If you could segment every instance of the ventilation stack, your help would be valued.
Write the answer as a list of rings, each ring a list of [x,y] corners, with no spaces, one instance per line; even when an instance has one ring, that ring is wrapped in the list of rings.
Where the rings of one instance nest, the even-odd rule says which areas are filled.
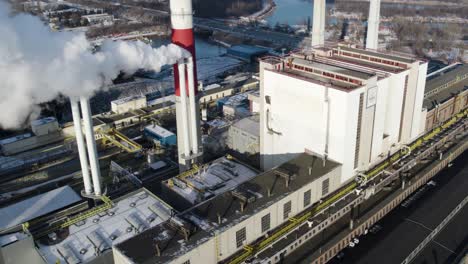
[[[75,99],[71,99],[71,106],[74,125],[76,140],[78,149],[81,168],[83,177],[84,187],[83,195],[87,197],[98,197],[102,195],[101,184],[101,179],[99,162],[95,138],[94,136],[93,125],[90,107],[89,99],[81,96],[80,103]],[[86,135],[86,145],[83,135],[81,121],[81,117],[79,109],[80,104],[82,112],[85,133]],[[90,177],[89,167],[91,167],[91,175]],[[88,151],[86,153],[86,146]],[[88,156],[89,158],[89,164],[88,161]]]
[[[370,49],[377,50],[378,48],[379,25],[380,23],[380,12],[381,0],[370,0],[369,14],[368,19],[367,37],[366,40],[366,49]]]
[[[180,61],[174,66],[174,77],[176,100],[177,130],[177,141],[179,157],[179,165],[181,172],[191,168],[192,164],[197,163],[202,153],[200,149],[201,143],[200,131],[199,102],[197,85],[196,64],[195,45],[193,33],[193,13],[191,0],[171,0],[170,5],[172,29],[172,43],[177,45],[187,50],[192,56]]]
[[[314,0],[313,15],[312,41],[312,47],[323,46],[324,46],[325,40],[325,28],[326,6],[326,0]]]

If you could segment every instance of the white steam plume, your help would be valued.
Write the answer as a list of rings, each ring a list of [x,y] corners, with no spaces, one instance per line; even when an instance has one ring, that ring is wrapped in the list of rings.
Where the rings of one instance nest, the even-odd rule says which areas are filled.
[[[0,128],[9,129],[19,127],[32,116],[37,116],[38,110],[37,105],[54,99],[61,95],[74,98],[81,96],[92,96],[95,92],[111,82],[122,71],[130,75],[141,68],[149,70],[160,71],[162,66],[176,63],[180,58],[191,56],[188,52],[172,44],[155,49],[141,42],[121,42],[105,41],[100,52],[92,54],[90,44],[83,33],[63,33],[51,32],[39,19],[29,15],[21,15],[11,16],[8,5],[0,0],[0,73]]]

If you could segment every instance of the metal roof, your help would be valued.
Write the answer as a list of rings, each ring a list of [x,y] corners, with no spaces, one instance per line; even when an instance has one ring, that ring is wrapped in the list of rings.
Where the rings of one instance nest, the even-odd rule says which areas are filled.
[[[6,207],[0,209],[0,230],[14,227],[30,220],[47,214],[75,203],[81,201],[81,197],[69,186],[64,186],[57,189],[35,196]]]

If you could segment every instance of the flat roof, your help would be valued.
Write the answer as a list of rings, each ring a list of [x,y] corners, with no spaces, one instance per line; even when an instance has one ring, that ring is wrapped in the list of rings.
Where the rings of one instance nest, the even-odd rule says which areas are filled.
[[[454,68],[427,81],[425,90],[425,94],[433,92],[432,94],[424,99],[423,105],[426,109],[430,109],[434,108],[433,102],[435,101],[439,103],[442,103],[449,99],[454,95],[464,91],[468,89],[468,78],[465,79],[435,93],[434,90],[451,81],[455,80],[456,78],[466,74],[468,74],[468,65],[461,65],[461,66]]]
[[[168,180],[174,183],[172,187],[165,181],[166,186],[178,194],[191,203],[195,204],[232,189],[258,175],[258,172],[238,162],[222,157],[203,167],[195,173],[186,177],[182,180],[177,177]]]
[[[363,54],[370,56],[387,59],[391,60],[410,64],[416,61],[415,59],[411,58],[407,58],[391,54],[373,51],[360,49],[347,47],[345,46],[339,46],[338,48],[342,50],[358,53]]]
[[[31,126],[38,126],[43,125],[48,123],[57,122],[57,119],[54,117],[46,117],[44,118],[32,121],[31,124]]]
[[[126,240],[147,229],[154,227],[170,218],[172,208],[154,196],[145,189],[140,189],[123,197],[116,201],[114,207],[101,214],[93,216],[69,227],[67,234],[57,234],[58,239],[63,239],[60,243],[56,243],[52,245],[45,244],[44,241],[36,241],[37,246],[40,253],[48,263],[55,263],[59,260],[64,263],[71,259],[76,259],[81,263],[85,263],[90,261],[96,257],[93,243],[99,245],[98,249],[101,253],[112,248],[112,245]],[[68,259],[63,260],[62,254]]]
[[[69,186],[64,186],[53,190],[27,199],[3,208],[0,208],[0,230],[4,229],[8,229],[16,226],[36,218],[47,214],[75,203],[81,201],[81,197]]]
[[[442,73],[437,74],[435,77],[428,78],[425,89],[425,94],[430,92],[435,89],[449,82],[454,80],[458,77],[468,74],[468,65],[463,64],[463,65],[458,66],[451,69]],[[465,78],[464,82],[468,82],[467,78],[466,80]]]
[[[290,193],[295,192],[306,184],[318,179],[341,166],[340,164],[329,160],[324,166],[321,158],[303,153],[292,160],[274,169],[259,175],[235,188],[236,192],[253,197],[241,213],[239,201],[233,196],[232,192],[226,192],[200,204],[177,216],[199,227],[196,232],[191,235],[188,241],[184,241],[181,235],[164,224],[148,230],[116,246],[120,252],[136,263],[163,263],[179,257],[188,251],[212,238],[214,234],[239,223],[248,217],[278,201]],[[296,175],[294,179],[290,182],[287,188],[284,181],[278,175],[277,169]],[[154,250],[155,240],[161,249],[161,256],[157,256]],[[221,224],[218,223],[218,215],[221,215]],[[312,174],[308,175],[310,166]],[[271,194],[267,195],[270,188]]]
[[[334,72],[332,73],[340,74],[353,77],[364,80],[367,80],[371,78],[377,74],[373,73],[370,73],[347,68],[316,61],[314,60],[307,60],[295,57],[290,57],[293,58],[293,64],[296,64],[310,67],[329,72]]]
[[[31,133],[24,133],[26,134],[22,134],[7,138],[0,140],[0,145],[5,145],[13,143],[32,137],[34,135]]]
[[[131,96],[119,99],[112,101],[111,100],[111,104],[120,105],[128,102],[133,101],[140,99],[145,99],[146,101],[146,96],[140,95],[133,95],[135,96]]]
[[[145,130],[149,132],[162,137],[162,138],[166,138],[171,136],[175,136],[176,135],[172,132],[160,126],[156,125],[149,125],[145,127]]]

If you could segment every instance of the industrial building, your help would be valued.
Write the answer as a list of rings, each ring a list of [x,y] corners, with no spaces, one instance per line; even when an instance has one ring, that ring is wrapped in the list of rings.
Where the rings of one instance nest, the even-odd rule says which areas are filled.
[[[329,161],[324,164],[320,158],[307,154],[303,154],[273,170],[259,175],[235,188],[198,205],[177,216],[184,225],[184,231],[170,223],[165,223],[132,238],[114,247],[114,263],[143,263],[147,262],[156,263],[216,263],[224,260],[246,245],[286,222],[295,215],[318,201],[323,197],[337,189],[340,185],[341,166],[335,162]],[[184,237],[184,232],[190,234]]]
[[[173,43],[187,50],[191,54],[174,64],[174,94],[148,102],[144,95],[112,101],[111,112],[92,116],[88,97],[70,98],[73,122],[60,129],[56,121],[49,118],[32,123],[31,136],[39,137],[58,132],[75,139],[78,171],[70,175],[59,175],[74,178],[74,183],[24,199],[19,199],[0,209],[0,263],[172,263],[176,264],[205,263],[289,263],[284,259],[304,243],[314,242],[314,263],[323,264],[352,243],[372,225],[432,177],[468,147],[466,141],[467,67],[463,64],[427,77],[428,62],[409,55],[378,51],[379,0],[371,0],[368,34],[365,48],[348,43],[325,43],[325,0],[314,0],[314,26],[310,46],[282,56],[266,56],[259,59],[259,78],[250,74],[233,76],[221,83],[204,87],[198,83],[191,0],[170,1]],[[232,47],[231,55],[251,59],[263,53],[253,54],[251,48]],[[228,145],[232,154],[207,155],[210,144]],[[235,153],[244,154],[249,158],[260,155],[260,170],[237,159]],[[223,113],[213,118],[199,113],[212,107]],[[170,128],[164,125],[161,113],[170,113]],[[427,168],[422,176],[411,170]],[[386,204],[379,204],[394,196],[399,196]],[[3,141],[7,147],[15,140]],[[337,232],[325,232],[334,226]],[[329,235],[338,241],[323,239]]]
[[[177,143],[177,138],[175,134],[168,130],[164,128],[157,125],[149,125],[144,128],[145,135],[149,138],[163,145],[167,146],[171,145],[176,145]]]
[[[259,115],[254,115],[256,116],[247,117],[240,120],[231,125],[229,129],[228,136],[228,143],[229,148],[239,153],[249,155],[254,155],[259,153],[260,142],[260,138]]]
[[[147,107],[147,100],[146,96],[134,96],[130,97],[124,98],[117,100],[115,100],[111,102],[111,111],[117,114],[121,114],[129,112],[133,110],[139,109]]]
[[[346,182],[359,172],[366,170],[423,133],[422,105],[427,67],[427,62],[411,58],[338,45],[331,47],[323,47],[290,55],[285,58],[269,57],[261,61],[260,71],[261,81],[260,89],[261,107],[261,118],[260,122],[261,136],[260,153],[262,157],[262,169],[272,168],[307,150],[343,164],[343,175],[342,182]]]
[[[12,155],[37,148],[56,142],[63,140],[62,132],[57,121],[54,117],[48,117],[42,119],[31,121],[31,132],[29,132],[0,140],[0,150],[3,155]]]

